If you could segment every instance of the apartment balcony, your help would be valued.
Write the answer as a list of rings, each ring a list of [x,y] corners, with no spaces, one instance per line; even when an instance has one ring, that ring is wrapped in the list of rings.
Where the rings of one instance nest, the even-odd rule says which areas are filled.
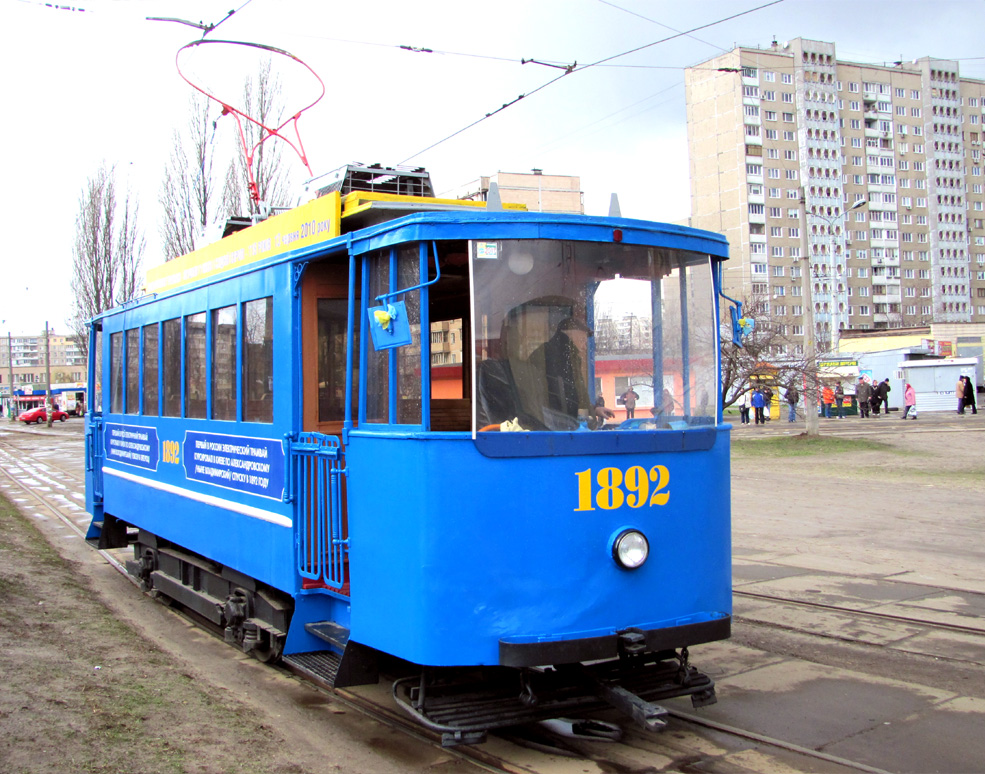
[[[871,296],[873,304],[898,304],[902,303],[902,299],[900,293],[895,294],[875,295]]]
[[[866,126],[864,132],[865,138],[874,138],[890,140],[893,138],[892,132],[874,127]],[[872,148],[868,149],[872,151]],[[891,150],[891,148],[887,150]]]

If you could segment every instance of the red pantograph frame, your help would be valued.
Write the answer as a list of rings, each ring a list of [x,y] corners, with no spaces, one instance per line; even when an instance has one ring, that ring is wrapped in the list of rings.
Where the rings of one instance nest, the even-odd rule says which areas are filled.
[[[246,161],[250,198],[258,206],[260,202],[259,191],[253,174],[252,165],[256,150],[269,138],[276,137],[282,140],[295,151],[313,177],[313,172],[306,156],[297,123],[300,115],[319,102],[325,96],[325,87],[323,81],[313,69],[302,60],[285,50],[264,44],[241,41],[201,39],[190,43],[178,50],[175,61],[179,76],[193,88],[223,106],[222,115],[231,114],[236,120]],[[181,71],[180,58],[183,51],[205,44],[216,44],[235,45],[259,49],[288,57],[302,66],[312,74],[321,88],[321,93],[309,104],[296,112],[277,127],[268,127],[256,119],[244,113],[193,82]],[[265,132],[252,148],[248,147],[241,118],[253,123]],[[280,133],[288,124],[292,124],[297,144]]]

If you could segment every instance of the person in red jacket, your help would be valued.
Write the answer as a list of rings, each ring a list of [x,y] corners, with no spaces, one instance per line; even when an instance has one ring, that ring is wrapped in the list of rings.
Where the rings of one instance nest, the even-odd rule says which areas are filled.
[[[825,418],[831,418],[831,407],[834,402],[834,392],[830,386],[831,385],[825,385],[822,390],[822,401]]]

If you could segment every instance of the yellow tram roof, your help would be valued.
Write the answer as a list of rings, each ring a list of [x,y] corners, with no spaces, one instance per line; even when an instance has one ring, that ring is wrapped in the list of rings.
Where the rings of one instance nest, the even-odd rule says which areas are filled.
[[[345,232],[413,212],[458,209],[485,208],[486,202],[366,192],[352,192],[342,197],[337,190],[234,233],[216,242],[158,266],[148,269],[145,290],[148,294],[165,292],[237,267],[241,267],[291,251],[330,240]],[[526,211],[525,205],[503,203],[503,209]]]

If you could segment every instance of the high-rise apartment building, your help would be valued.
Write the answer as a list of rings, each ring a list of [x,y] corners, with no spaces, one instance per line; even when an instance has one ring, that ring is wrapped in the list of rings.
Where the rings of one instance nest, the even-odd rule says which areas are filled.
[[[760,314],[785,330],[795,350],[802,348],[804,303],[813,304],[817,343],[824,348],[836,345],[840,329],[892,328],[931,323],[985,322],[985,200],[982,151],[985,81],[961,78],[957,61],[928,58],[882,66],[838,61],[834,43],[798,39],[765,49],[738,48],[686,70],[686,79],[693,225],[726,234],[733,256],[726,266],[725,291],[752,302]],[[811,298],[804,299],[801,271],[803,255],[809,256]]]

